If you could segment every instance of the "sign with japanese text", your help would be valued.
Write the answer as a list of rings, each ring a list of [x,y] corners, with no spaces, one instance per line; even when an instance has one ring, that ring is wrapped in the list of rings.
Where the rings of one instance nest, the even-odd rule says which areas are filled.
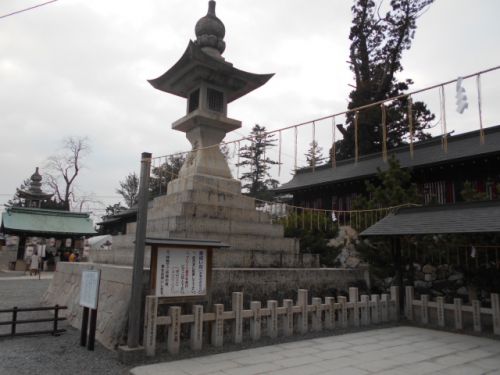
[[[97,309],[99,289],[100,275],[100,270],[87,270],[82,272],[81,286],[80,291],[80,305],[92,309]]]
[[[156,296],[161,297],[203,296],[207,294],[207,249],[173,248],[159,248],[157,258],[156,287]]]

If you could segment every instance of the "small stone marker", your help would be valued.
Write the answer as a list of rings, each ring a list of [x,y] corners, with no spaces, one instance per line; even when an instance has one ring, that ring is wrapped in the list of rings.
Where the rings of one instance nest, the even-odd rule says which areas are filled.
[[[462,330],[463,326],[462,319],[462,300],[459,298],[455,298],[454,301],[454,313],[455,329],[460,330]]]
[[[169,307],[169,314],[171,321],[171,323],[168,329],[167,349],[170,354],[178,354],[180,347],[180,341],[181,321],[180,323],[181,308],[177,306]]]
[[[277,308],[278,302],[275,300],[268,300],[267,303],[267,308],[269,309],[270,313],[270,314],[267,318],[267,333],[270,338],[276,338],[278,334],[278,327]]]
[[[203,305],[193,305],[193,316],[194,320],[191,325],[190,342],[190,346],[193,351],[198,351],[202,349],[203,337]]]
[[[377,324],[380,322],[380,296],[376,294],[372,294],[374,295],[371,295],[371,311],[372,323]]]
[[[352,322],[355,327],[359,327],[360,323],[359,313],[359,309],[358,300],[359,302],[358,288],[353,287],[349,287],[349,302],[351,302],[353,307],[352,308]]]
[[[146,296],[146,300],[145,305],[146,305],[145,316],[145,333],[144,344],[147,357],[148,356],[154,356],[156,348],[157,324],[158,297],[154,296]]]
[[[478,300],[473,300],[472,303],[473,322],[473,326],[474,332],[481,332],[481,308],[480,301]]]
[[[361,324],[365,326],[370,324],[370,320],[369,301],[369,296],[367,295],[362,295],[361,298],[361,304],[360,302],[361,308]]]
[[[234,343],[238,344],[242,342],[243,336],[243,321],[242,317],[243,303],[243,293],[239,292],[232,292],[232,309],[235,314],[235,318],[232,322],[233,333],[234,337]]]
[[[215,320],[212,323],[212,327],[211,342],[213,346],[217,347],[221,347],[223,344],[223,340],[224,322],[223,318],[224,308],[224,304],[215,304],[214,307]]]
[[[429,295],[421,295],[421,323],[423,324],[427,324],[429,323],[428,310]]]
[[[405,310],[405,315],[408,320],[411,321],[413,320],[413,308],[414,292],[414,288],[411,286],[406,286]]]
[[[283,305],[286,309],[286,312],[282,319],[283,325],[283,332],[284,336],[289,336],[293,335],[293,321],[294,323],[293,314],[293,300],[289,299],[285,299],[284,301],[283,299]]]
[[[325,328],[328,329],[334,329],[335,327],[335,298],[333,297],[326,297],[325,300],[326,307],[325,314]]]
[[[300,334],[304,334],[307,333],[308,329],[308,290],[304,289],[299,289],[298,292],[298,305],[300,306],[301,310],[300,317],[299,315],[298,322],[298,329]]]
[[[312,304],[314,308],[314,311],[312,315],[312,329],[314,332],[318,332],[322,331],[322,317],[321,302],[322,302],[321,298],[312,298]]]
[[[347,298],[344,296],[340,296],[338,297],[338,301],[340,304],[340,309],[339,313],[340,317],[339,321],[342,328],[347,328],[348,324],[347,309]]]
[[[391,286],[390,289],[391,303],[392,307],[391,311],[392,311],[391,315],[391,319],[395,321],[398,321],[400,317],[400,291],[399,286]]]
[[[444,297],[438,297],[436,298],[437,312],[438,326],[441,327],[445,327],[445,322],[444,303]]]
[[[500,301],[499,294],[497,293],[492,293],[491,296],[492,313],[493,329],[495,335],[500,335]]]

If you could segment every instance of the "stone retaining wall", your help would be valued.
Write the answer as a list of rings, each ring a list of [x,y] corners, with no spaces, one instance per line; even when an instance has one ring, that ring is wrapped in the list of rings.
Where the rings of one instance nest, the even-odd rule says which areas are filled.
[[[108,348],[113,349],[118,345],[124,343],[126,332],[128,308],[132,275],[132,268],[128,266],[86,263],[75,263],[59,262],[48,290],[43,298],[43,303],[47,305],[59,304],[68,306],[66,313],[70,324],[76,328],[80,328],[82,308],[79,304],[80,283],[82,271],[93,268],[101,270],[101,282],[99,296],[96,339]],[[213,268],[212,302],[225,303],[231,299],[231,292],[244,292],[248,299],[261,300],[272,298],[295,298],[297,288],[309,289],[313,295],[334,295],[336,291],[347,291],[349,286],[355,285],[368,279],[368,270],[361,268],[353,270],[345,269],[313,268],[298,269],[294,268],[288,269],[266,268],[257,269],[249,268]],[[144,281],[146,288],[149,278],[149,270],[144,269]]]

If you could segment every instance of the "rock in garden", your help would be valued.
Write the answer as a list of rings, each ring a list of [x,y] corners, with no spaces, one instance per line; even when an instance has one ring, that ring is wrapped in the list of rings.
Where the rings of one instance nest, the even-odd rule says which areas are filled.
[[[423,266],[422,271],[426,274],[431,274],[436,272],[436,267],[433,266],[429,264],[427,264]]]
[[[449,276],[448,279],[450,281],[454,281],[463,280],[464,276],[462,273],[458,272]]]

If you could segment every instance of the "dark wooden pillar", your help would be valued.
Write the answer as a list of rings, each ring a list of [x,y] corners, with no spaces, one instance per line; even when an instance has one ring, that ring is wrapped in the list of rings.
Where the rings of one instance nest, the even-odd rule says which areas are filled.
[[[20,234],[19,235],[19,240],[17,254],[17,260],[23,260],[24,258],[25,252],[26,238],[24,235]]]
[[[403,309],[404,305],[404,296],[403,275],[403,271],[404,265],[402,264],[401,245],[401,238],[398,236],[393,236],[391,239],[392,250],[393,262],[395,269],[395,274],[394,278],[395,282],[395,285],[399,286],[400,298],[400,309]]]

